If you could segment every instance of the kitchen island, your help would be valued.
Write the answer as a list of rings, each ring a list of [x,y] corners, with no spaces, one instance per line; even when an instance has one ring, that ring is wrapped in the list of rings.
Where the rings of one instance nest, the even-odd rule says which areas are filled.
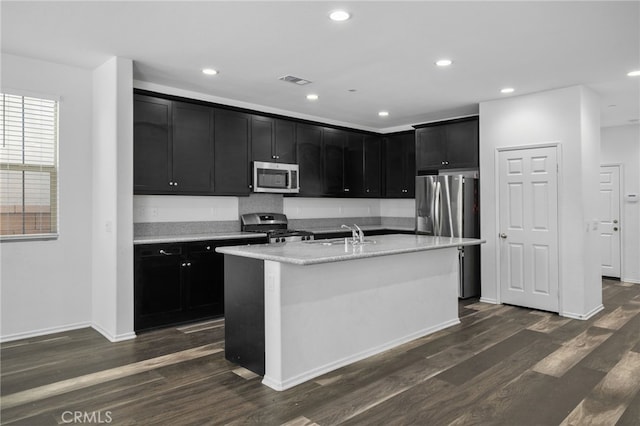
[[[222,247],[215,250],[225,254],[225,354],[228,359],[264,376],[262,383],[276,390],[284,390],[330,371],[420,337],[459,323],[457,297],[459,273],[458,247],[481,244],[484,240],[410,235],[386,235],[372,237],[363,244],[353,245],[348,239]]]

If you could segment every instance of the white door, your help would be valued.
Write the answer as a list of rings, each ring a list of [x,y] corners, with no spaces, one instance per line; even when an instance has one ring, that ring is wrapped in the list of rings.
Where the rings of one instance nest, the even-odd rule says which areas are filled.
[[[500,258],[500,294],[502,302],[510,304],[555,312],[559,312],[559,283],[557,172],[556,147],[541,147],[503,151],[499,152],[499,234]]]
[[[620,173],[619,166],[602,166],[600,169],[600,185],[599,220],[602,274],[604,276],[620,278],[620,225],[619,221],[620,215]]]

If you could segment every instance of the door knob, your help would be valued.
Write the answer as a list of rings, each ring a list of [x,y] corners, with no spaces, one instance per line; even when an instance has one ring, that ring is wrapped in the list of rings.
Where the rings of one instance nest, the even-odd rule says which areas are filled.
[[[500,236],[500,238],[505,239],[507,238],[507,234],[503,233],[501,233]]]

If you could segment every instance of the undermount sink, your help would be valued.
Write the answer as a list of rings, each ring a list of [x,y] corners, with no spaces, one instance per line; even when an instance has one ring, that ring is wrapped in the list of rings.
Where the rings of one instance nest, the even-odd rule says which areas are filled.
[[[304,242],[307,244],[312,244],[329,246],[336,245],[344,245],[346,239],[346,243],[350,245],[360,245],[374,244],[377,242],[374,240],[366,240],[366,239],[362,242],[357,242],[354,244],[350,238],[340,238],[336,239],[324,239],[308,241]]]

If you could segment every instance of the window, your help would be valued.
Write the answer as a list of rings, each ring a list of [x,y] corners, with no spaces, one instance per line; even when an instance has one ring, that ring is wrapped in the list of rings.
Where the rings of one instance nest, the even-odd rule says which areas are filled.
[[[0,94],[0,237],[4,238],[14,236],[37,236],[57,234],[58,212],[57,181],[57,145],[58,101],[5,94]]]

